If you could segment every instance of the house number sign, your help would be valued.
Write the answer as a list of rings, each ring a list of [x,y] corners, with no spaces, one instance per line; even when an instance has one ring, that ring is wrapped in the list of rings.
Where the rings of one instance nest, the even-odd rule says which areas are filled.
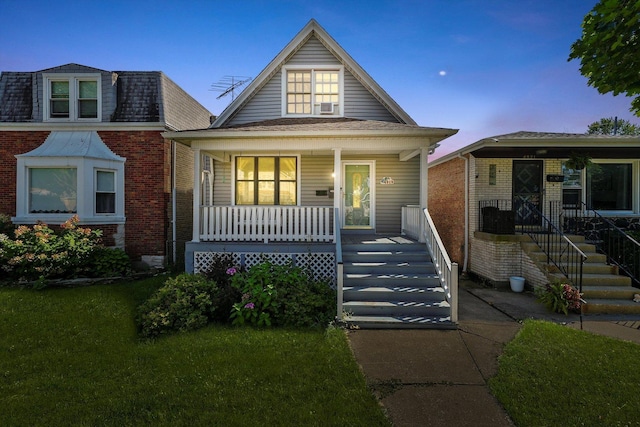
[[[380,184],[383,185],[393,185],[395,182],[393,178],[389,177],[384,177],[380,179]]]

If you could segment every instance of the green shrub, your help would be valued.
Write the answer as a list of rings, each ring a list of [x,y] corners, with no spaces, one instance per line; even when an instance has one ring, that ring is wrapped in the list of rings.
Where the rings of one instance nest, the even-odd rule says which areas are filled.
[[[217,289],[212,296],[213,303],[216,308],[212,320],[223,323],[229,322],[233,306],[241,298],[241,294],[239,290],[231,285],[231,280],[234,274],[242,271],[240,268],[235,266],[232,255],[228,253],[223,254],[215,254],[209,267],[199,273],[217,284]]]
[[[570,311],[573,312],[579,313],[581,308],[581,296],[578,290],[568,284],[558,283],[548,284],[545,287],[536,289],[536,295],[539,301],[545,305],[550,311],[567,315]]]
[[[293,327],[312,327],[316,326],[325,327],[334,319],[336,307],[335,293],[326,282],[314,280],[307,271],[290,263],[283,265],[276,265],[270,262],[265,262],[254,266],[244,273],[234,274],[232,281],[233,286],[240,290],[242,296],[240,301],[233,305],[232,318],[234,324],[248,323],[258,325],[271,325]]]
[[[125,276],[131,272],[131,263],[128,255],[123,250],[116,248],[109,248],[102,246],[96,248],[93,252],[88,262],[89,264],[89,274],[93,277],[106,277]]]
[[[11,221],[11,219],[9,215],[4,214],[0,214],[0,234],[3,234],[10,237],[13,236],[14,230],[15,230],[15,226]]]
[[[212,296],[217,290],[216,284],[200,275],[193,275],[184,273],[174,278],[168,279],[163,286],[159,289],[144,303],[139,307],[137,319],[141,335],[145,337],[154,337],[173,332],[194,330],[205,326],[212,318],[215,311]]]
[[[85,274],[90,270],[89,261],[93,252],[100,245],[101,231],[78,227],[79,218],[76,215],[61,225],[61,231],[58,235],[44,223],[37,223],[33,227],[19,226],[14,232],[14,240],[5,235],[0,235],[0,260],[4,273],[8,278],[21,281],[38,281],[43,284],[45,279],[60,278],[74,278]]]

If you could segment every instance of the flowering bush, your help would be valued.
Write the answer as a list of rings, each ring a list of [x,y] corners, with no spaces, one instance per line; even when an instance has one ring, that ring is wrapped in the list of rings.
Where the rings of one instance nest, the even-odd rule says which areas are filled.
[[[290,263],[283,265],[276,265],[270,262],[263,262],[252,267],[247,272],[237,273],[233,270],[228,270],[232,274],[232,286],[236,287],[241,293],[240,301],[236,302],[233,306],[231,317],[233,324],[240,324],[249,323],[254,325],[300,327],[327,326],[335,315],[336,305],[335,293],[327,283],[315,280],[304,269],[294,266]]]
[[[558,313],[563,313],[566,315],[570,312],[574,312],[579,313],[581,308],[581,295],[577,289],[570,285],[565,283],[556,283],[552,284],[548,284],[543,288],[539,288],[536,290],[536,294],[540,302],[541,302],[551,311]]]
[[[226,273],[233,278],[231,280],[231,285],[241,292],[241,300],[232,305],[231,318],[233,325],[241,325],[246,322],[254,325],[263,326],[271,326],[271,321],[269,309],[276,294],[275,288],[273,282],[275,278],[271,273],[271,264],[265,263],[253,266],[247,273],[237,275],[238,271],[234,268],[229,268]]]
[[[234,274],[241,272],[241,268],[234,265],[232,254],[227,253],[223,254],[215,254],[212,261],[209,265],[201,274],[218,285],[214,294],[212,295],[213,303],[216,308],[213,318],[214,321],[225,323],[229,321],[229,316],[232,311],[234,304],[240,299],[241,295],[240,291],[231,285],[231,280]]]
[[[3,273],[7,278],[28,281],[56,278],[73,278],[90,270],[89,261],[93,252],[100,243],[101,231],[78,227],[79,218],[75,216],[61,225],[61,233],[57,234],[44,223],[39,223],[30,228],[24,225],[18,227],[14,232],[14,240],[6,235],[0,235],[0,261]]]

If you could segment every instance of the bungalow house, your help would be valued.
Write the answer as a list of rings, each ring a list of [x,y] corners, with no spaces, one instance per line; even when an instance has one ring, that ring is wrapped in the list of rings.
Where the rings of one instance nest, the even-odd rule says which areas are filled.
[[[529,287],[541,286],[553,281],[570,281],[583,289],[587,313],[640,313],[640,305],[632,301],[639,285],[640,251],[635,241],[624,233],[640,229],[640,137],[530,132],[517,132],[483,139],[429,163],[429,211],[451,258],[463,266],[463,270],[476,275],[497,286],[508,283],[512,276],[524,277]],[[437,191],[446,187],[448,191]]]
[[[311,20],[205,130],[167,131],[164,138],[192,147],[194,165],[193,232],[191,241],[186,244],[186,269],[197,272],[208,268],[215,254],[232,253],[237,263],[248,267],[266,258],[278,263],[290,261],[309,267],[317,276],[334,280],[339,286],[339,309],[351,313],[353,321],[366,320],[380,326],[416,324],[455,324],[455,306],[448,286],[453,280],[438,275],[425,245],[415,241],[424,239],[425,222],[422,210],[427,206],[427,156],[440,142],[458,130],[419,126],[347,53],[315,20]],[[403,283],[407,291],[399,292]]]
[[[34,72],[3,72],[0,76],[0,185],[3,190],[0,196],[0,212],[11,215],[14,224],[34,224],[39,221],[55,226],[78,214],[81,224],[102,230],[105,244],[124,249],[133,260],[141,260],[153,266],[159,266],[183,256],[177,243],[191,237],[192,178],[193,158],[189,147],[163,139],[162,132],[205,127],[210,124],[210,113],[161,72],[107,71],[76,64],[69,64]]]

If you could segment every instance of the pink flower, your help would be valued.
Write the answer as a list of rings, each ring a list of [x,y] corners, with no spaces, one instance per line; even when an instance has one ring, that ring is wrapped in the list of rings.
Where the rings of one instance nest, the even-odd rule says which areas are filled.
[[[231,267],[226,270],[226,274],[231,275],[233,275],[237,273],[237,269],[235,267]]]
[[[248,309],[252,309],[251,310],[255,308],[255,304],[252,302],[247,303],[244,307],[244,308]]]

